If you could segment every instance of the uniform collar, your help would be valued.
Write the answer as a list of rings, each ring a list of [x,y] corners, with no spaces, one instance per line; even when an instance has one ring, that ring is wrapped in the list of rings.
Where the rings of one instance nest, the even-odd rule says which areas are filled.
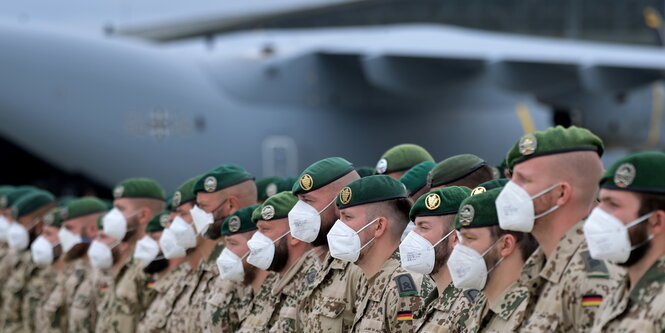
[[[526,287],[520,286],[518,282],[514,282],[493,302],[488,301],[489,307],[491,311],[504,320],[509,320],[512,315],[519,307],[523,302],[529,298],[529,293]]]
[[[400,266],[400,262],[393,258],[389,258],[382,266],[378,273],[368,280],[367,284],[369,287],[368,291],[369,295],[369,300],[378,302],[385,291],[388,284],[393,274]]]
[[[631,290],[629,295],[631,302],[647,304],[650,303],[653,298],[661,293],[653,288],[662,289],[665,282],[665,255],[663,255],[655,262],[639,280]]]

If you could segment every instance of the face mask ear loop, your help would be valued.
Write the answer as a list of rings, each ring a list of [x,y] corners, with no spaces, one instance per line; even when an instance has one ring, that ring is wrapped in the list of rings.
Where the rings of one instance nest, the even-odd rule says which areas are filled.
[[[240,261],[243,261],[247,257],[249,256],[251,251],[248,251],[240,257]]]
[[[290,230],[286,232],[273,241],[273,245],[274,244],[283,238],[290,233]]]
[[[331,206],[334,201],[335,203],[336,198],[334,198],[331,202],[326,205],[322,210],[318,211],[319,216],[320,214]]]
[[[496,240],[489,248],[482,253],[482,257],[484,258],[484,257],[488,252],[494,248],[503,237]],[[494,270],[504,259],[504,257],[501,257],[497,262],[497,263],[487,270],[488,274]]]
[[[560,185],[561,185],[561,183],[557,183],[536,194],[532,196],[531,197],[532,200],[537,198],[552,190]]]
[[[626,225],[626,228],[630,228],[646,220],[652,216],[653,216],[654,212],[650,212],[650,213],[644,215],[640,217]]]
[[[436,247],[438,245],[449,237],[452,233],[456,231],[457,230],[453,229],[442,238],[433,245],[432,244],[432,248]]]

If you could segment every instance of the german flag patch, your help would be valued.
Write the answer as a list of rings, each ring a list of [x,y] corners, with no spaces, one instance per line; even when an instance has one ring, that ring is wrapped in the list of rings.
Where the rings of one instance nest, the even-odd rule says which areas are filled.
[[[603,297],[602,295],[594,294],[590,294],[588,295],[584,295],[582,298],[582,306],[585,307],[593,307],[601,305],[603,301]]]
[[[399,311],[397,315],[397,319],[398,321],[413,320],[413,312],[411,311]]]
[[[148,282],[147,280],[146,286],[149,290],[150,289],[154,288],[156,282],[154,281],[156,280],[149,280]]]

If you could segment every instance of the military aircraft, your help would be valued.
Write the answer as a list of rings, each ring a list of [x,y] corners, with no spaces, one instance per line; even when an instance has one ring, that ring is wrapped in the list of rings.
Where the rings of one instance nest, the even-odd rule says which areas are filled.
[[[140,34],[133,30],[110,35],[93,35],[77,31],[6,22],[0,24],[0,134],[64,170],[79,171],[109,186],[129,176],[151,176],[171,189],[189,177],[221,163],[239,163],[257,176],[294,175],[313,161],[329,156],[344,156],[357,165],[374,165],[383,151],[398,143],[419,143],[440,160],[457,153],[470,152],[498,164],[511,144],[522,134],[554,124],[581,124],[603,137],[608,146],[632,149],[663,149],[663,87],[660,82],[665,68],[665,54],[661,48],[531,37],[430,24],[403,24],[390,26],[244,31],[198,37],[195,31]]]

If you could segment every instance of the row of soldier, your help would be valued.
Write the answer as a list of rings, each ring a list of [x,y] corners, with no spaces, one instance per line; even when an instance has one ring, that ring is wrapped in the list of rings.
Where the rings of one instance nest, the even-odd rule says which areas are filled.
[[[586,129],[557,127],[522,136],[509,151],[500,169],[492,167],[479,157],[468,154],[457,155],[436,163],[423,147],[407,144],[390,148],[369,173],[336,156],[309,165],[297,179],[271,177],[258,182],[239,165],[225,164],[185,181],[168,199],[159,184],[147,178],[130,178],[114,187],[112,204],[90,196],[59,202],[49,192],[29,186],[0,186],[0,282],[2,286],[0,323],[3,332],[504,332],[661,332],[665,330],[665,176],[665,153],[647,152],[628,155],[604,170],[601,160],[604,148],[601,140]]]

